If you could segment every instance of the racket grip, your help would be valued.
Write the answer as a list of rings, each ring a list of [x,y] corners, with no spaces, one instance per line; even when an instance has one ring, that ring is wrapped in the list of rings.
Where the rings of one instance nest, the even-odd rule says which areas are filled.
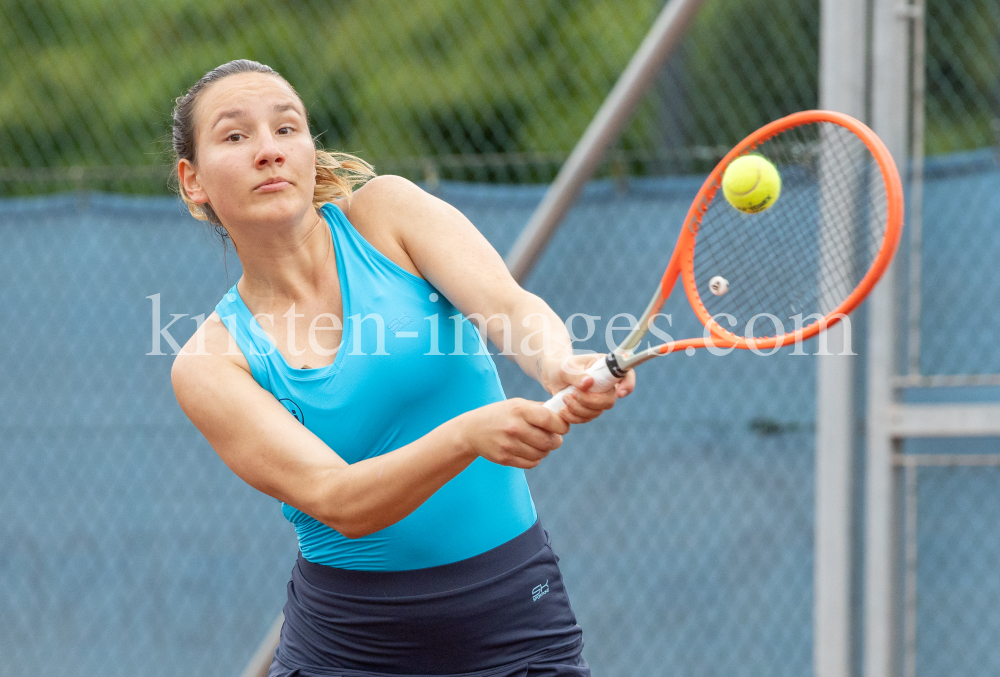
[[[599,360],[586,370],[586,373],[594,378],[595,383],[588,392],[605,392],[613,388],[621,379],[613,375],[609,369],[608,358],[615,359],[609,356],[604,359]],[[543,406],[553,412],[558,413],[565,409],[564,397],[577,389],[573,386],[568,386],[552,396]]]

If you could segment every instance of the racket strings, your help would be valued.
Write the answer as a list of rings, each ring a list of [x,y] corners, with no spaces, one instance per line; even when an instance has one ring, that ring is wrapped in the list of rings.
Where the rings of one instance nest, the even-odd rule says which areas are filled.
[[[695,244],[693,269],[697,290],[704,307],[724,329],[743,337],[766,338],[808,326],[835,311],[858,286],[880,250],[885,234],[887,218],[887,192],[877,163],[862,140],[851,131],[834,123],[824,122],[793,127],[760,144],[752,153],[765,157],[777,167],[782,179],[781,196],[768,211],[748,215],[733,208],[718,189],[703,214]],[[716,297],[709,288],[710,279],[721,275],[728,283],[728,292]]]

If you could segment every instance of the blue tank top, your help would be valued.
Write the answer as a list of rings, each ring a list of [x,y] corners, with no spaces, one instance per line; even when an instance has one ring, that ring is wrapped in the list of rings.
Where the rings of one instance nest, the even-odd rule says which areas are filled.
[[[335,204],[325,204],[320,211],[331,229],[342,295],[344,324],[342,342],[332,365],[314,369],[292,369],[243,302],[235,284],[215,309],[248,361],[255,381],[281,402],[290,413],[348,463],[379,456],[414,441],[446,421],[475,408],[506,399],[495,366],[476,327],[428,282],[408,272],[380,253],[358,233]],[[478,458],[407,517],[383,530],[352,540],[293,507],[282,503],[283,514],[295,527],[302,556],[312,562],[344,569],[396,571],[443,565],[478,555],[520,535],[536,521],[536,512],[523,471]]]

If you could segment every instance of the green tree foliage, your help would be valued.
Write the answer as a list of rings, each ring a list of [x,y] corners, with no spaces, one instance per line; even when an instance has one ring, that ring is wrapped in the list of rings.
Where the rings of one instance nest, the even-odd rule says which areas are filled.
[[[251,0],[143,0],[44,0],[29,2],[3,0],[0,45],[8,66],[0,85],[0,147],[12,166],[137,165],[163,162],[162,148],[173,99],[215,65],[236,58],[252,58],[276,67],[300,91],[325,145],[357,152],[373,159],[428,155],[563,150],[572,146],[633,52],[658,9],[656,0],[585,1],[547,0],[422,0],[410,3],[382,0],[300,1],[288,4]]]
[[[0,0],[0,51],[4,63],[0,95],[0,194],[16,190],[8,179],[17,168],[88,167],[87,176],[97,176],[96,167],[151,167],[166,164],[172,101],[212,67],[235,58],[254,58],[280,70],[303,96],[322,145],[360,154],[381,169],[419,175],[431,161],[443,177],[499,181],[546,181],[583,132],[662,7],[662,0],[300,0],[284,2],[245,0]],[[770,119],[817,104],[819,0],[708,0],[615,151],[632,162],[630,172],[699,172],[713,162],[720,151]],[[994,0],[929,0],[928,122],[931,153],[991,144],[1000,65],[1000,10]],[[150,190],[142,183],[112,189]],[[151,189],[164,190],[161,179]]]
[[[1000,26],[1000,4],[995,0],[927,0],[927,65],[926,152],[931,155],[1000,144]]]

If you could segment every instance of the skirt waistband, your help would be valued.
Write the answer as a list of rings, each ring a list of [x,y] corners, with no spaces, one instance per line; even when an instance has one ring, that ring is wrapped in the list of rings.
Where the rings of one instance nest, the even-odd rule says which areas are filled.
[[[476,556],[448,564],[421,569],[397,571],[377,571],[341,569],[311,562],[305,559],[300,552],[296,564],[303,578],[312,585],[335,593],[367,597],[400,597],[439,593],[478,583],[500,575],[527,561],[548,544],[548,536],[538,520],[526,531],[509,541]]]

